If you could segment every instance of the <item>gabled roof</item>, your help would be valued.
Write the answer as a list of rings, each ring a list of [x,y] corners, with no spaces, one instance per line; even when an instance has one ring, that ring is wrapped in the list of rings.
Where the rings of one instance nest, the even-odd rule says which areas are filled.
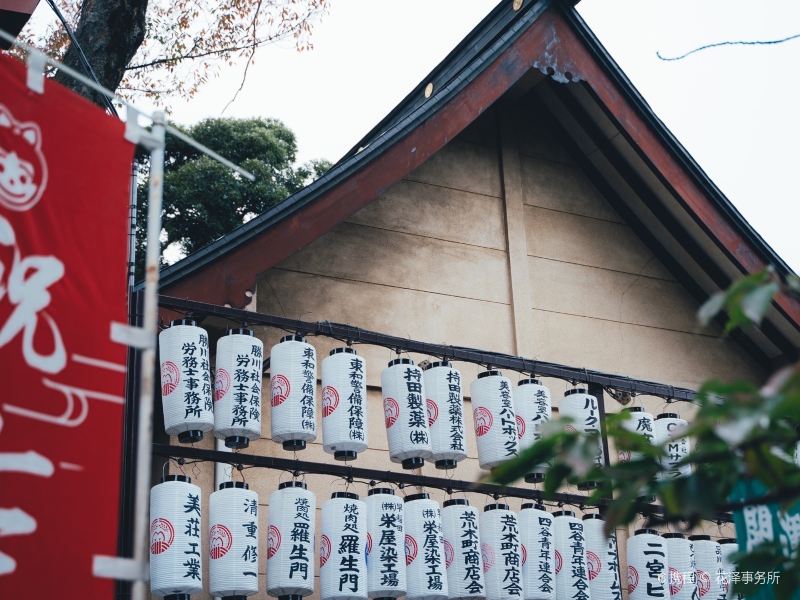
[[[246,291],[255,289],[256,277],[346,219],[433,155],[503,96],[513,91],[515,98],[552,114],[568,146],[605,197],[630,223],[652,250],[700,300],[744,274],[757,271],[769,263],[785,276],[791,269],[752,228],[656,116],[570,4],[547,0],[525,0],[517,11],[510,0],[503,0],[411,93],[320,179],[266,212],[161,272],[162,288],[167,294],[234,306],[247,304]],[[755,354],[770,362],[793,359],[800,344],[800,302],[781,295],[760,330],[748,330],[744,341]]]

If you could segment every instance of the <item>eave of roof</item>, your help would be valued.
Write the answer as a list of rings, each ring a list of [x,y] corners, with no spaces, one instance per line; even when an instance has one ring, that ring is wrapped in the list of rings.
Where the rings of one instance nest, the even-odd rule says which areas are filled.
[[[280,223],[365,167],[448,103],[525,31],[552,2],[549,0],[526,3],[520,11],[509,10],[510,3],[501,2],[419,85],[322,177],[272,208],[183,259],[161,270],[161,288],[168,288],[182,279],[203,268],[223,255],[244,244],[264,231]],[[431,81],[435,82],[436,90],[430,99],[424,97],[424,87]]]
[[[613,116],[640,153],[652,153],[646,157],[651,169],[664,178],[687,212],[741,273],[753,272],[771,263],[784,275],[792,270],[759,236],[662,123],[572,7],[547,0],[526,3],[519,12],[512,11],[510,2],[501,2],[418,86],[323,177],[263,214],[162,272],[162,287],[175,294],[238,307],[246,303],[245,291],[254,288],[256,276],[326,231],[370,201],[441,148],[531,70],[537,69],[563,81],[580,78],[587,83],[598,105]],[[800,304],[784,295],[775,304],[789,323],[800,332]],[[425,99],[424,88],[431,81],[434,85],[434,95]]]

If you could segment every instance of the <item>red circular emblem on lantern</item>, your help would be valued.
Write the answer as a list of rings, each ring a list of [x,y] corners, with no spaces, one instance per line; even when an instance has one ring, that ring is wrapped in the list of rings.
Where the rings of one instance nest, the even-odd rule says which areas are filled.
[[[413,562],[417,555],[418,549],[416,541],[411,535],[405,533],[404,542],[404,547],[406,559],[406,565],[409,565]]]
[[[480,544],[481,555],[483,564],[483,571],[488,572],[495,563],[495,555],[494,551],[490,545],[486,544]]]
[[[710,590],[711,586],[711,582],[709,574],[705,571],[698,569],[695,572],[696,576],[698,591],[701,598]]]
[[[399,406],[396,400],[390,397],[384,398],[384,405],[385,425],[387,429],[391,428],[392,426],[397,420],[399,418],[400,410]]]
[[[331,552],[331,542],[327,535],[322,534],[320,541],[320,567],[324,566],[330,556]]]
[[[669,567],[669,587],[671,595],[675,595],[679,593],[683,586],[685,580],[683,574],[673,567]]]
[[[325,386],[322,391],[322,413],[323,417],[328,417],[335,411],[339,404],[339,395],[336,389],[331,386]]]
[[[555,572],[556,574],[560,572],[561,568],[562,568],[563,560],[559,551],[555,550],[554,554],[555,562]]]
[[[284,402],[289,395],[291,390],[291,386],[289,380],[284,376],[279,374],[271,377],[271,405],[274,407],[278,406]]]
[[[475,423],[475,431],[477,437],[481,437],[489,432],[493,423],[493,417],[490,411],[484,407],[478,407],[473,410],[473,415]]]
[[[524,419],[520,415],[516,415],[515,419],[516,421],[517,433],[518,439],[522,439],[525,433],[526,429],[526,424]]]
[[[230,550],[232,543],[232,532],[225,526],[220,524],[216,524],[210,529],[209,549],[211,559],[218,559],[224,556]]]
[[[597,554],[591,551],[587,550],[586,553],[588,571],[589,581],[593,580],[598,577],[602,568],[601,562]]]
[[[639,581],[639,576],[638,572],[634,566],[628,565],[627,575],[628,579],[628,593],[631,594],[635,590],[638,585]]]
[[[366,547],[366,553],[368,556],[371,552],[372,548],[372,541],[371,534],[367,532]]]
[[[521,543],[521,565],[523,565],[524,566],[527,560],[527,550],[525,545]]]
[[[429,427],[435,423],[438,418],[439,413],[438,406],[434,400],[430,399],[426,399],[426,405],[428,416],[428,423]]]
[[[176,364],[171,361],[166,361],[161,364],[161,384],[162,396],[167,396],[173,392],[177,387],[180,381],[180,372]]]
[[[452,545],[446,538],[443,542],[446,568],[448,568],[452,565],[454,558],[454,549]]]
[[[227,370],[223,368],[216,369],[214,388],[214,400],[217,401],[221,400],[228,391],[230,387],[230,376]]]
[[[621,462],[629,462],[631,459],[631,452],[626,450],[622,450],[618,451],[618,461]]]
[[[568,424],[564,426],[565,431],[573,433],[577,433],[577,429],[572,425],[570,424]]]
[[[172,545],[174,538],[174,528],[170,521],[164,518],[157,518],[152,521],[150,531],[150,552],[153,554],[160,554],[167,550]]]
[[[281,544],[281,535],[279,529],[274,525],[270,525],[267,534],[267,558],[270,559],[276,554]]]

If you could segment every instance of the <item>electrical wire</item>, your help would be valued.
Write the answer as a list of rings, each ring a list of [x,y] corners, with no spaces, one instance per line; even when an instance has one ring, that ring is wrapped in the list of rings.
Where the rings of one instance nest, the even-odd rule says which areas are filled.
[[[86,73],[93,79],[96,84],[101,85],[95,72],[70,26],[63,14],[55,3],[55,0],[45,0],[60,21],[77,52],[80,61]],[[111,101],[107,96],[100,94],[103,101],[110,113],[119,118],[118,112]]]

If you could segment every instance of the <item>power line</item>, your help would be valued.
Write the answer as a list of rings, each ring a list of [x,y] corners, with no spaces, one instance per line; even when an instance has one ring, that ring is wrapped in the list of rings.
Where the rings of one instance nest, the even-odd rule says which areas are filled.
[[[800,34],[795,34],[784,38],[772,40],[747,40],[725,41],[703,45],[681,55],[673,57],[665,57],[658,50],[656,53],[658,58],[663,61],[675,61],[680,60],[700,51],[711,48],[732,45],[775,45],[795,39],[800,38]]]
[[[55,0],[46,0],[48,4],[61,22],[78,54],[81,63],[86,73],[93,79],[96,84],[100,85],[99,80],[94,70],[88,60],[81,46],[63,14],[55,3]],[[101,97],[108,110],[115,116],[119,116],[117,111],[110,99],[106,96],[101,94]]]

